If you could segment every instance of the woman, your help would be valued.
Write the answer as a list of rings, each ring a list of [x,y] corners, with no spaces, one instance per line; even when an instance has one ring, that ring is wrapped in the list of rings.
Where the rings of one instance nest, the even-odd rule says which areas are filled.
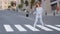
[[[41,3],[39,2],[36,3],[36,8],[34,14],[36,14],[34,25],[34,27],[35,27],[38,21],[39,18],[40,20],[40,24],[41,22],[42,26],[44,25],[42,20],[42,16],[43,8],[41,7]]]

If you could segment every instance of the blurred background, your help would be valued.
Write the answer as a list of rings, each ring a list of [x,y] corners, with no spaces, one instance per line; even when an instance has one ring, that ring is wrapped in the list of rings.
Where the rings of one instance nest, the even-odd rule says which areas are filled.
[[[59,14],[60,12],[60,0],[0,0],[0,10],[11,9],[18,9],[16,8],[22,9],[26,9],[31,12],[34,7],[35,2],[40,1],[38,2],[42,2],[42,7],[44,8],[44,12],[46,15],[49,14],[54,14],[55,16],[55,13]]]
[[[42,34],[46,34],[49,33],[49,34],[51,33],[51,34],[58,34],[59,33],[60,34],[60,0],[0,0],[0,34],[1,32],[4,33],[4,34],[9,33],[10,34],[10,32],[12,32],[11,34],[20,34],[23,33],[23,34],[40,34],[41,32]],[[44,10],[43,12],[43,21],[45,25],[44,25],[44,27],[38,27],[38,26],[36,27],[36,29],[33,27],[34,21],[35,21],[35,14],[33,14],[34,10],[35,10],[35,4],[36,2],[41,2],[42,4],[42,6]],[[38,21],[37,25],[41,25],[41,23]],[[39,30],[39,32],[35,30],[38,29]],[[46,25],[50,25],[50,27]],[[18,26],[15,26],[15,25],[18,25]],[[19,25],[21,25],[20,27]],[[27,25],[26,27],[25,25]],[[56,25],[58,25],[57,27]],[[27,32],[25,30],[27,30]],[[50,32],[52,30],[52,32]],[[6,25],[4,26],[4,25]],[[6,29],[6,28],[8,28]],[[10,28],[12,28],[10,29]],[[52,29],[50,30],[50,29]],[[30,25],[30,26],[29,26]],[[6,27],[5,27],[6,26]],[[22,27],[23,27],[23,28]],[[45,30],[45,31],[44,31]],[[46,31],[46,32],[45,31]],[[48,31],[48,32],[47,32]]]

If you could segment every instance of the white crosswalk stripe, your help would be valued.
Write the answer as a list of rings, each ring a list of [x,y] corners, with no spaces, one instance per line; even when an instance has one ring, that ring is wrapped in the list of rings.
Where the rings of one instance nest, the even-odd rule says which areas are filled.
[[[37,28],[35,28],[32,26],[31,25],[28,25],[26,24],[26,25],[24,25],[27,28],[32,31],[42,31],[40,29],[45,30],[45,31],[53,31],[56,30],[56,31],[60,31],[60,28],[57,28],[60,27],[60,25],[55,25],[55,26],[52,26],[52,25],[45,25],[45,26],[42,26],[42,25],[36,25],[36,27],[38,27],[38,29]],[[15,28],[17,29],[18,31],[20,31],[20,32],[25,32],[26,31],[26,32],[29,31],[22,26],[22,25],[19,24],[14,25]],[[6,32],[14,32],[15,31],[15,29],[13,29],[11,25],[4,24],[3,26],[6,31]],[[57,26],[56,28],[55,26]],[[41,28],[39,29],[39,28]]]
[[[33,31],[41,31],[39,30],[38,29],[33,27],[30,25],[25,25],[26,27]]]
[[[60,27],[60,25],[55,25],[58,27]]]
[[[15,25],[16,28],[20,31],[28,31],[20,25]]]
[[[6,31],[9,32],[13,32],[14,31],[10,25],[3,25]]]
[[[44,26],[38,25],[36,26],[46,31],[53,31],[53,30],[46,27]]]
[[[60,28],[50,25],[46,25],[46,26],[54,29],[58,31],[60,31]]]

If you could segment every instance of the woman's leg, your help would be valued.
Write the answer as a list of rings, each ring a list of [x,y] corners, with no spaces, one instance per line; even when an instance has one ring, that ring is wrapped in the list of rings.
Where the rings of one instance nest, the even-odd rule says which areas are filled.
[[[38,16],[36,16],[34,24],[34,28],[35,27],[38,21]]]
[[[42,25],[43,27],[44,25],[43,20],[41,15],[40,17],[40,22]]]

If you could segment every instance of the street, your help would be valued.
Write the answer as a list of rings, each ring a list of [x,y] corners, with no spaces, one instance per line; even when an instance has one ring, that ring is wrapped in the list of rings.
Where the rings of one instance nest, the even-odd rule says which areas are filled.
[[[45,26],[41,26],[41,23],[38,22],[35,29],[33,26],[34,22],[35,18],[34,20],[35,16],[33,15],[28,16],[30,17],[26,17],[26,13],[21,11],[18,12],[10,10],[11,11],[7,10],[0,10],[0,34],[60,34],[60,16],[47,16],[43,15],[43,19]]]

